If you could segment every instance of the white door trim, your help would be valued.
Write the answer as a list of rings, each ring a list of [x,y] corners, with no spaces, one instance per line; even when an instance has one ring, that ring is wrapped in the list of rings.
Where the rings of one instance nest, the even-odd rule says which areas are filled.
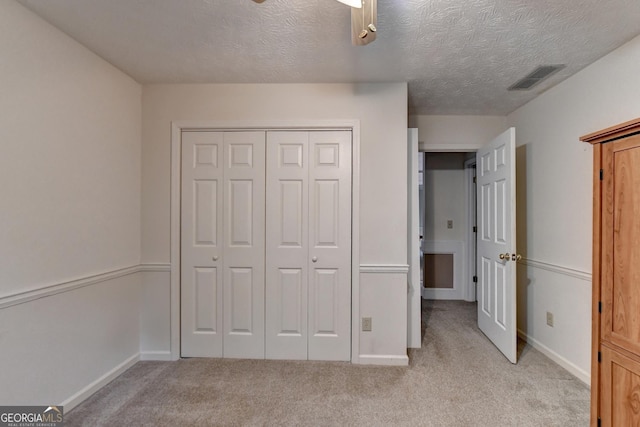
[[[419,151],[422,152],[475,152],[482,147],[482,144],[473,143],[459,144],[427,144],[422,141],[419,145]]]
[[[464,161],[465,189],[464,202],[466,231],[465,236],[466,244],[464,248],[465,252],[464,267],[464,277],[461,290],[461,299],[472,302],[476,301],[476,284],[473,280],[473,270],[475,262],[476,246],[473,229],[473,225],[476,208],[475,192],[473,190],[473,172],[471,165],[476,164],[476,159],[475,158]],[[455,152],[463,152],[467,153],[476,152],[481,145],[475,144],[429,144],[419,143],[419,152],[425,153],[438,152],[454,153]],[[424,299],[426,294],[432,295],[432,291],[426,292],[426,288],[421,288]]]
[[[407,197],[408,203],[408,218],[407,247],[409,270],[408,281],[407,322],[407,348],[421,348],[421,283],[420,279],[422,272],[420,260],[420,247],[419,182],[419,173],[418,128],[408,128],[408,193]]]
[[[352,313],[351,342],[351,363],[360,363],[359,356],[359,272],[360,268],[359,247],[359,231],[360,139],[360,120],[298,120],[290,121],[284,120],[262,121],[172,121],[171,126],[171,168],[170,231],[170,261],[171,267],[170,290],[170,338],[171,360],[178,360],[180,356],[180,236],[181,220],[180,216],[181,184],[181,131],[186,130],[223,130],[227,131],[240,130],[290,130],[294,129],[311,130],[350,130],[352,134],[352,255],[351,278],[352,293],[351,298]]]
[[[465,181],[465,215],[467,226],[466,236],[467,250],[467,266],[466,264],[467,273],[463,287],[463,299],[470,302],[475,302],[476,298],[476,283],[472,280],[475,274],[476,250],[475,232],[472,230],[475,224],[476,210],[476,201],[475,184],[473,181],[476,158],[465,161],[464,165]]]

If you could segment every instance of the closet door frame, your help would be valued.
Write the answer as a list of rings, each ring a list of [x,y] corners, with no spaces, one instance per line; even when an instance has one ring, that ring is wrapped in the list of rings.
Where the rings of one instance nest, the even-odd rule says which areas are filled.
[[[254,121],[172,121],[171,126],[171,199],[170,234],[170,261],[171,265],[170,286],[170,344],[171,360],[178,360],[180,356],[180,275],[181,269],[180,248],[181,210],[181,186],[182,164],[181,157],[182,139],[181,135],[183,131],[256,131],[297,130],[306,131],[341,130],[352,131],[352,184],[351,211],[352,219],[351,242],[352,246],[351,269],[351,363],[359,364],[359,320],[360,316],[359,303],[359,274],[360,270],[359,245],[359,225],[360,215],[359,211],[360,159],[360,120],[351,120],[337,119],[333,120]]]

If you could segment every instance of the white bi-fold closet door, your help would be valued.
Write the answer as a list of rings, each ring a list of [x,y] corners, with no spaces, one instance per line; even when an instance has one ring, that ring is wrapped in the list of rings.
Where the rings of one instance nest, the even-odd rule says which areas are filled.
[[[278,131],[267,134],[266,273],[266,358],[275,359],[350,360],[351,311],[351,131],[334,132],[324,131],[308,132]]]
[[[188,357],[264,358],[264,278],[265,132],[198,132],[182,132],[181,247],[181,356]]]
[[[351,311],[351,131],[248,131],[244,132],[184,131],[182,136],[181,317],[181,356],[186,357],[280,358],[287,359],[350,360]]]

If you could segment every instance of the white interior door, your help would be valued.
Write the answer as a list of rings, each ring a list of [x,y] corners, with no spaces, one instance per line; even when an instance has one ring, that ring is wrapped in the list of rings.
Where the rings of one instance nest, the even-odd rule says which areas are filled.
[[[408,200],[409,204],[408,209],[408,256],[409,272],[408,295],[408,327],[407,329],[408,337],[407,343],[410,348],[421,348],[421,290],[420,277],[421,273],[420,262],[419,195],[419,181],[418,158],[420,154],[418,150],[418,129],[408,129]]]
[[[316,131],[309,134],[309,246],[310,256],[308,261],[309,277],[309,319],[308,360],[332,360],[349,361],[351,354],[351,165],[351,131]]]
[[[267,132],[267,203],[266,220],[267,224],[266,237],[266,358],[271,359],[307,359],[308,291],[308,263],[309,255],[308,232],[308,185],[309,179],[308,146],[309,132],[281,132]]]
[[[181,357],[221,357],[223,345],[222,314],[222,269],[221,265],[223,217],[222,207],[223,177],[222,155],[223,151],[223,134],[219,132],[182,132],[182,198],[181,207],[182,213],[181,242]]]
[[[516,223],[515,212],[516,208],[515,179],[515,129],[511,128],[477,152],[477,187],[478,197],[477,210],[479,231],[477,238],[478,280],[478,325],[483,332],[512,363],[516,363],[517,352],[516,305]]]
[[[224,228],[223,273],[224,325],[223,356],[227,358],[265,358],[264,337],[265,255],[265,132],[224,132]]]

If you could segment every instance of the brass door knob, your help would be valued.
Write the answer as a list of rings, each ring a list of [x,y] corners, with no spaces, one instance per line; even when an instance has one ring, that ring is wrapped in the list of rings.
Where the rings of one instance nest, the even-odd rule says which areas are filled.
[[[519,254],[513,254],[512,256],[512,260],[515,261],[520,261],[522,258],[523,257]]]
[[[507,260],[507,261],[511,259],[511,254],[509,253],[501,253],[499,256],[500,259],[503,260]]]

